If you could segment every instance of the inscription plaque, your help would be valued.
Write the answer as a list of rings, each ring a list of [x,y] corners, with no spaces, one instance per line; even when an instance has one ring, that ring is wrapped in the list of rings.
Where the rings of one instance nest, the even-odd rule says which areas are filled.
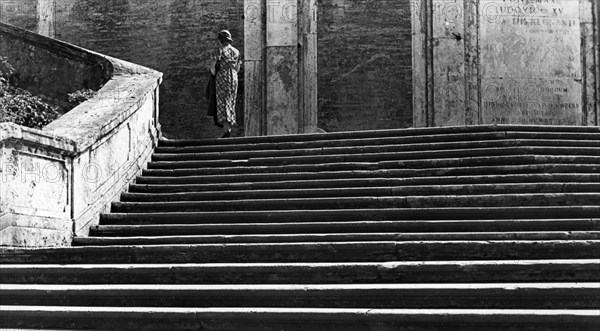
[[[582,125],[582,90],[580,4],[578,0],[482,0],[479,7],[480,33],[482,120],[488,124]]]

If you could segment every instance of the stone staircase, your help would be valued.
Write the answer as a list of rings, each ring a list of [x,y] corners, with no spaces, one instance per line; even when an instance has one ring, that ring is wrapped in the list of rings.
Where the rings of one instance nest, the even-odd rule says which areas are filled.
[[[600,128],[513,126],[477,126],[194,141],[161,141],[148,168],[85,238],[75,238],[73,248],[17,249],[0,249],[0,328],[40,329],[367,330],[598,330],[600,319]]]

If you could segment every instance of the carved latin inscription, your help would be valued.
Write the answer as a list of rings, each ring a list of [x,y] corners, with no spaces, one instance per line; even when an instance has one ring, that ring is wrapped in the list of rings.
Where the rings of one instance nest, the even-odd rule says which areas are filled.
[[[483,123],[510,123],[551,125],[582,125],[582,107],[581,103],[582,87],[579,4],[577,0],[482,0],[480,5],[482,90]]]

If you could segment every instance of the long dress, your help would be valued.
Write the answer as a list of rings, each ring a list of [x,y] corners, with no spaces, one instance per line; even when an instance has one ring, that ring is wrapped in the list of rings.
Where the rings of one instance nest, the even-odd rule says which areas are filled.
[[[217,115],[217,121],[222,124],[226,121],[232,125],[236,125],[236,116],[235,109],[238,85],[238,72],[240,68],[240,52],[229,44],[220,48],[219,52],[218,69],[216,76]]]

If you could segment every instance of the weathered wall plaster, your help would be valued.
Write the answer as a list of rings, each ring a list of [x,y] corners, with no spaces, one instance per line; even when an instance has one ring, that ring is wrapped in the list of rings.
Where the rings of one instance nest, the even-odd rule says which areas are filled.
[[[47,126],[42,130],[35,130],[8,123],[0,124],[0,156],[2,176],[0,190],[0,246],[60,246],[69,245],[74,235],[87,235],[89,227],[98,223],[98,214],[108,211],[111,202],[117,200],[120,194],[141,171],[149,159],[160,133],[158,106],[158,89],[163,76],[158,72],[12,27],[0,23],[0,39],[12,44],[18,43],[27,45],[28,55],[37,63],[44,63],[46,57],[57,60],[62,56],[92,59],[90,63],[92,68],[101,67],[102,79],[108,80],[99,90],[98,96],[83,103]],[[56,61],[60,66],[53,67],[56,75],[63,75],[79,67],[78,61]],[[56,90],[54,86],[45,84],[46,80],[41,70],[36,88],[42,94]],[[19,56],[17,49],[5,54],[10,62]]]
[[[412,126],[412,113],[411,18],[410,4],[415,1],[403,0],[319,0],[318,33],[318,51],[319,127],[329,132],[340,131],[403,128]]]

